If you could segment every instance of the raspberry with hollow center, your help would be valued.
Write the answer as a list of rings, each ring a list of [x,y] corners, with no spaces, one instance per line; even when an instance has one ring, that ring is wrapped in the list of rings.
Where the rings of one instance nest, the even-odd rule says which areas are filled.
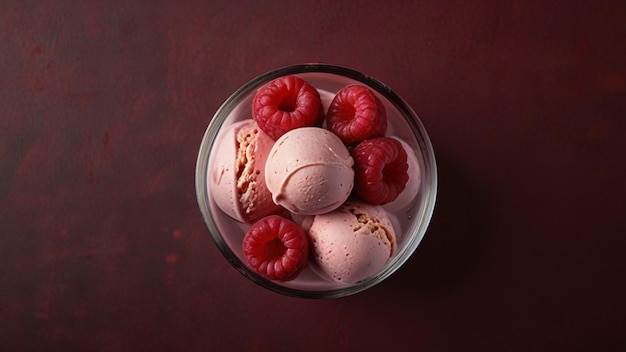
[[[387,116],[385,108],[383,104],[377,96],[369,89],[365,86],[354,84],[342,88],[336,95],[330,104],[326,116],[327,128],[340,137],[343,142],[348,145],[355,145],[367,139],[384,136],[387,126]]]
[[[409,179],[408,170],[407,156],[406,152],[399,141],[393,138],[387,137],[381,137],[366,140],[362,142],[354,149],[352,154],[355,164],[355,191],[357,195],[370,204],[379,205],[385,204],[395,200],[404,189]]]
[[[293,280],[303,270],[307,263],[309,252],[309,242],[304,230],[292,221],[277,215],[271,215],[261,219],[253,224],[244,237],[243,244],[243,250],[247,261],[251,268],[264,277],[276,281],[286,281]]]
[[[298,76],[290,75],[275,79],[260,87],[255,94],[252,104],[252,114],[259,127],[268,135],[275,140],[290,130],[301,127],[320,127],[323,121],[324,113],[320,95],[316,88]]]

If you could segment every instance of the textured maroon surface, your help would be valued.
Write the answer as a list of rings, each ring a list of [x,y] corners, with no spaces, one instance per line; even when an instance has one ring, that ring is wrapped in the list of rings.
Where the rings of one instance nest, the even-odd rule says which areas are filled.
[[[626,346],[625,221],[626,81],[626,3],[622,1],[415,1],[368,2],[312,1],[308,2],[200,1],[13,1],[0,2],[0,350],[119,351],[242,351],[281,350],[558,351],[623,350]],[[439,162],[440,195],[429,233],[408,263],[385,282],[366,292],[337,300],[307,300],[281,296],[258,287],[233,269],[214,246],[198,212],[194,187],[195,157],[205,129],[217,108],[238,86],[269,69],[304,62],[322,62],[352,67],[375,77],[396,90],[412,105],[430,132]]]

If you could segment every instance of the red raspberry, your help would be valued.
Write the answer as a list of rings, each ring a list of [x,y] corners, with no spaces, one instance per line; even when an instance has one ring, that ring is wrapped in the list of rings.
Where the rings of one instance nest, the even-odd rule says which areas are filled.
[[[330,104],[326,117],[327,125],[328,129],[338,135],[343,142],[348,145],[355,145],[369,138],[380,137],[384,136],[387,126],[387,117],[385,107],[378,97],[367,87],[360,85],[350,85],[341,89],[336,95]]]
[[[309,248],[308,238],[303,229],[290,220],[277,215],[271,215],[261,219],[252,225],[246,234],[243,241],[243,251],[249,265],[259,274],[271,280],[282,281],[288,281],[294,279],[304,268],[308,260]]]
[[[321,126],[324,118],[323,108],[319,92],[310,84],[297,76],[291,75],[277,78],[269,82],[258,89],[253,99],[252,106],[252,114],[260,129],[275,140],[288,131],[297,128],[307,126]]]
[[[407,156],[406,152],[399,141],[393,138],[387,137],[381,137],[363,141],[355,148],[352,155],[355,163],[355,193],[368,203],[376,205],[380,205],[388,203],[396,199],[399,194],[403,191],[409,179],[408,170]]]

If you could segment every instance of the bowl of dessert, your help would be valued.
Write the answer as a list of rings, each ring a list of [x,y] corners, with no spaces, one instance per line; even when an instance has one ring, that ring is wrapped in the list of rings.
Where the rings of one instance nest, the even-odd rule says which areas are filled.
[[[411,257],[425,234],[434,210],[437,188],[437,173],[434,151],[426,130],[413,109],[391,89],[376,79],[350,68],[324,64],[302,64],[275,69],[254,78],[234,92],[221,106],[210,121],[201,143],[196,164],[196,194],[200,210],[209,233],[226,260],[243,275],[262,287],[287,296],[310,298],[335,298],[355,294],[377,285],[395,272]]]

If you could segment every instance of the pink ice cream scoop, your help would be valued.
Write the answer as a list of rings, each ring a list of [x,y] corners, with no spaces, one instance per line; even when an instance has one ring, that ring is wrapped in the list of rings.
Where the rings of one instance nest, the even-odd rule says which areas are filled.
[[[338,282],[353,283],[366,279],[380,271],[396,251],[396,236],[391,222],[382,207],[360,202],[348,201],[339,208],[329,213],[315,216],[309,231],[312,249],[312,255],[315,265],[311,268],[320,270],[326,275]]]
[[[317,127],[301,127],[288,132],[277,139],[270,152],[265,167],[265,177],[267,186],[275,203],[281,205],[288,210],[299,215],[314,215],[328,212],[337,208],[348,198],[353,187],[354,179],[353,160],[348,150],[340,139],[333,133],[325,129]]]
[[[267,156],[274,142],[271,138],[261,131],[252,118],[232,124],[223,130],[211,156],[211,173],[208,179],[208,189],[218,207],[228,215],[241,222],[253,222],[264,216],[279,212],[283,209],[272,201],[270,193],[266,186],[264,172]]]

